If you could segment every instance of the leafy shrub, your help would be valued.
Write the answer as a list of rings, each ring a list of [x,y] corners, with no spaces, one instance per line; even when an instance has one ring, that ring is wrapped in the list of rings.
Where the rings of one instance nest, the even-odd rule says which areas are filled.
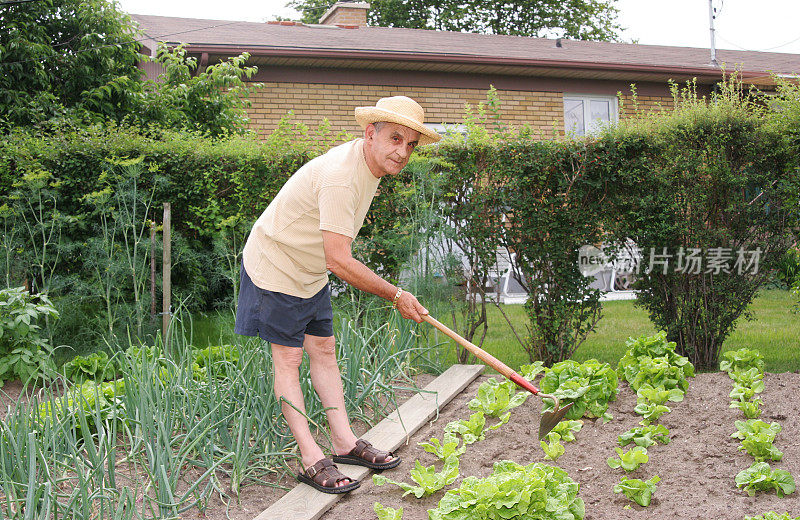
[[[539,463],[534,463],[524,466],[505,460],[494,463],[492,474],[485,478],[469,476],[462,481],[459,488],[448,490],[435,508],[428,511],[430,520],[487,520],[499,518],[535,518],[543,520],[580,520],[584,518],[585,508],[583,500],[578,497],[579,484],[573,481],[563,469]]]
[[[757,491],[766,491],[775,490],[778,497],[782,498],[787,495],[792,494],[795,490],[795,481],[792,475],[787,471],[779,469],[771,469],[768,463],[764,462],[755,462],[747,469],[741,471],[736,475],[735,480],[737,487],[742,488],[751,496],[754,496]]]
[[[629,479],[623,476],[620,483],[615,485],[613,489],[614,493],[622,493],[631,500],[644,507],[649,506],[652,496],[656,490],[656,485],[660,480],[659,475],[655,475],[645,482],[639,479]]]
[[[785,129],[767,123],[763,109],[747,93],[736,76],[727,77],[710,99],[699,97],[691,84],[682,90],[674,85],[675,108],[650,114],[642,118],[629,118],[610,128],[600,139],[616,158],[620,172],[614,180],[609,205],[616,208],[618,220],[610,222],[615,234],[628,237],[637,245],[645,258],[665,252],[672,258],[668,265],[643,266],[637,273],[637,306],[646,309],[657,330],[666,330],[668,339],[677,343],[677,353],[687,356],[694,365],[708,370],[717,366],[722,346],[740,318],[753,318],[747,309],[760,287],[768,283],[781,256],[794,241],[798,212],[797,196],[800,171],[795,167],[797,154],[784,141]],[[687,248],[696,249],[705,259],[700,270],[686,266]],[[717,270],[712,259],[721,250],[726,268]],[[758,268],[749,263],[759,250]],[[611,169],[610,161],[601,159],[602,167]]]
[[[800,282],[800,247],[792,247],[785,253],[779,262],[777,270],[777,276],[786,286],[791,287]]]
[[[555,395],[565,403],[574,403],[565,417],[572,420],[579,419],[584,416],[591,418],[598,417],[611,418],[607,411],[610,402],[616,399],[618,388],[618,378],[616,372],[606,363],[601,363],[594,359],[590,359],[582,364],[572,360],[568,360],[557,363],[551,368],[547,370],[545,375],[540,382],[540,388],[542,392]],[[545,402],[543,407],[545,411],[553,408],[555,403]]]
[[[5,380],[18,377],[24,382],[31,378],[49,377],[56,368],[52,360],[53,347],[40,334],[41,329],[40,320],[57,319],[59,315],[45,294],[32,295],[22,287],[0,289],[0,388]]]

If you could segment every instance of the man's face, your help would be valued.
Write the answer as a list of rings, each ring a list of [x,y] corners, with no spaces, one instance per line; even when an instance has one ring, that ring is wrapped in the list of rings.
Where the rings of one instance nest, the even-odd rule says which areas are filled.
[[[379,178],[387,174],[395,175],[401,171],[407,163],[413,150],[418,144],[420,133],[408,127],[393,123],[386,122],[379,125],[380,131],[372,124],[368,125],[365,130],[364,150],[366,162],[372,174]]]

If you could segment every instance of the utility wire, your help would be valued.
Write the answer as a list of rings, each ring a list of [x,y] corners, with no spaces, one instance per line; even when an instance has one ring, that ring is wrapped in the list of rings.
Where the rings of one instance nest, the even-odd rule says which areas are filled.
[[[788,46],[800,40],[800,36],[792,40],[780,45],[772,47],[761,49],[749,49],[741,46],[724,38],[718,34],[719,39],[741,50],[753,52],[764,52],[773,50]]]
[[[236,21],[232,22],[183,31],[165,34],[154,37],[144,37],[126,41],[107,44],[74,51],[74,54],[78,54],[96,50],[150,40],[162,41],[166,37],[178,35],[205,30],[236,24],[242,22]],[[22,60],[14,62],[0,62],[0,66],[6,66],[22,64],[37,61],[35,62],[45,61],[41,58],[31,58],[33,59]],[[72,40],[54,45],[53,47],[64,45]],[[19,2],[23,1],[28,2],[37,0],[14,0]]]

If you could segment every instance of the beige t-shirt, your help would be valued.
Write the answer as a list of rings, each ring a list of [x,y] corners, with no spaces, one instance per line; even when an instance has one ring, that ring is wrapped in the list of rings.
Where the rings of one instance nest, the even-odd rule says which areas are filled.
[[[338,146],[308,162],[292,175],[255,223],[243,250],[243,264],[252,281],[261,288],[307,299],[321,290],[328,281],[322,234],[322,230],[332,231],[353,238],[358,234],[380,181],[370,171],[366,163],[363,150],[363,139],[357,139]]]

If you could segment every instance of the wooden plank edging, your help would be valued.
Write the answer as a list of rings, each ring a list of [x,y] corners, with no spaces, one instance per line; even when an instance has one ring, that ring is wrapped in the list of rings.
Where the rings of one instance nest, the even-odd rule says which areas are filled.
[[[424,388],[424,393],[420,391],[361,437],[382,449],[393,451],[408,443],[409,438],[432,418],[449,402],[479,376],[484,369],[485,365],[453,365]],[[298,485],[257,516],[253,520],[317,520],[343,496],[322,493],[306,485]],[[366,467],[340,464],[342,472],[355,479],[363,480],[371,471]]]

